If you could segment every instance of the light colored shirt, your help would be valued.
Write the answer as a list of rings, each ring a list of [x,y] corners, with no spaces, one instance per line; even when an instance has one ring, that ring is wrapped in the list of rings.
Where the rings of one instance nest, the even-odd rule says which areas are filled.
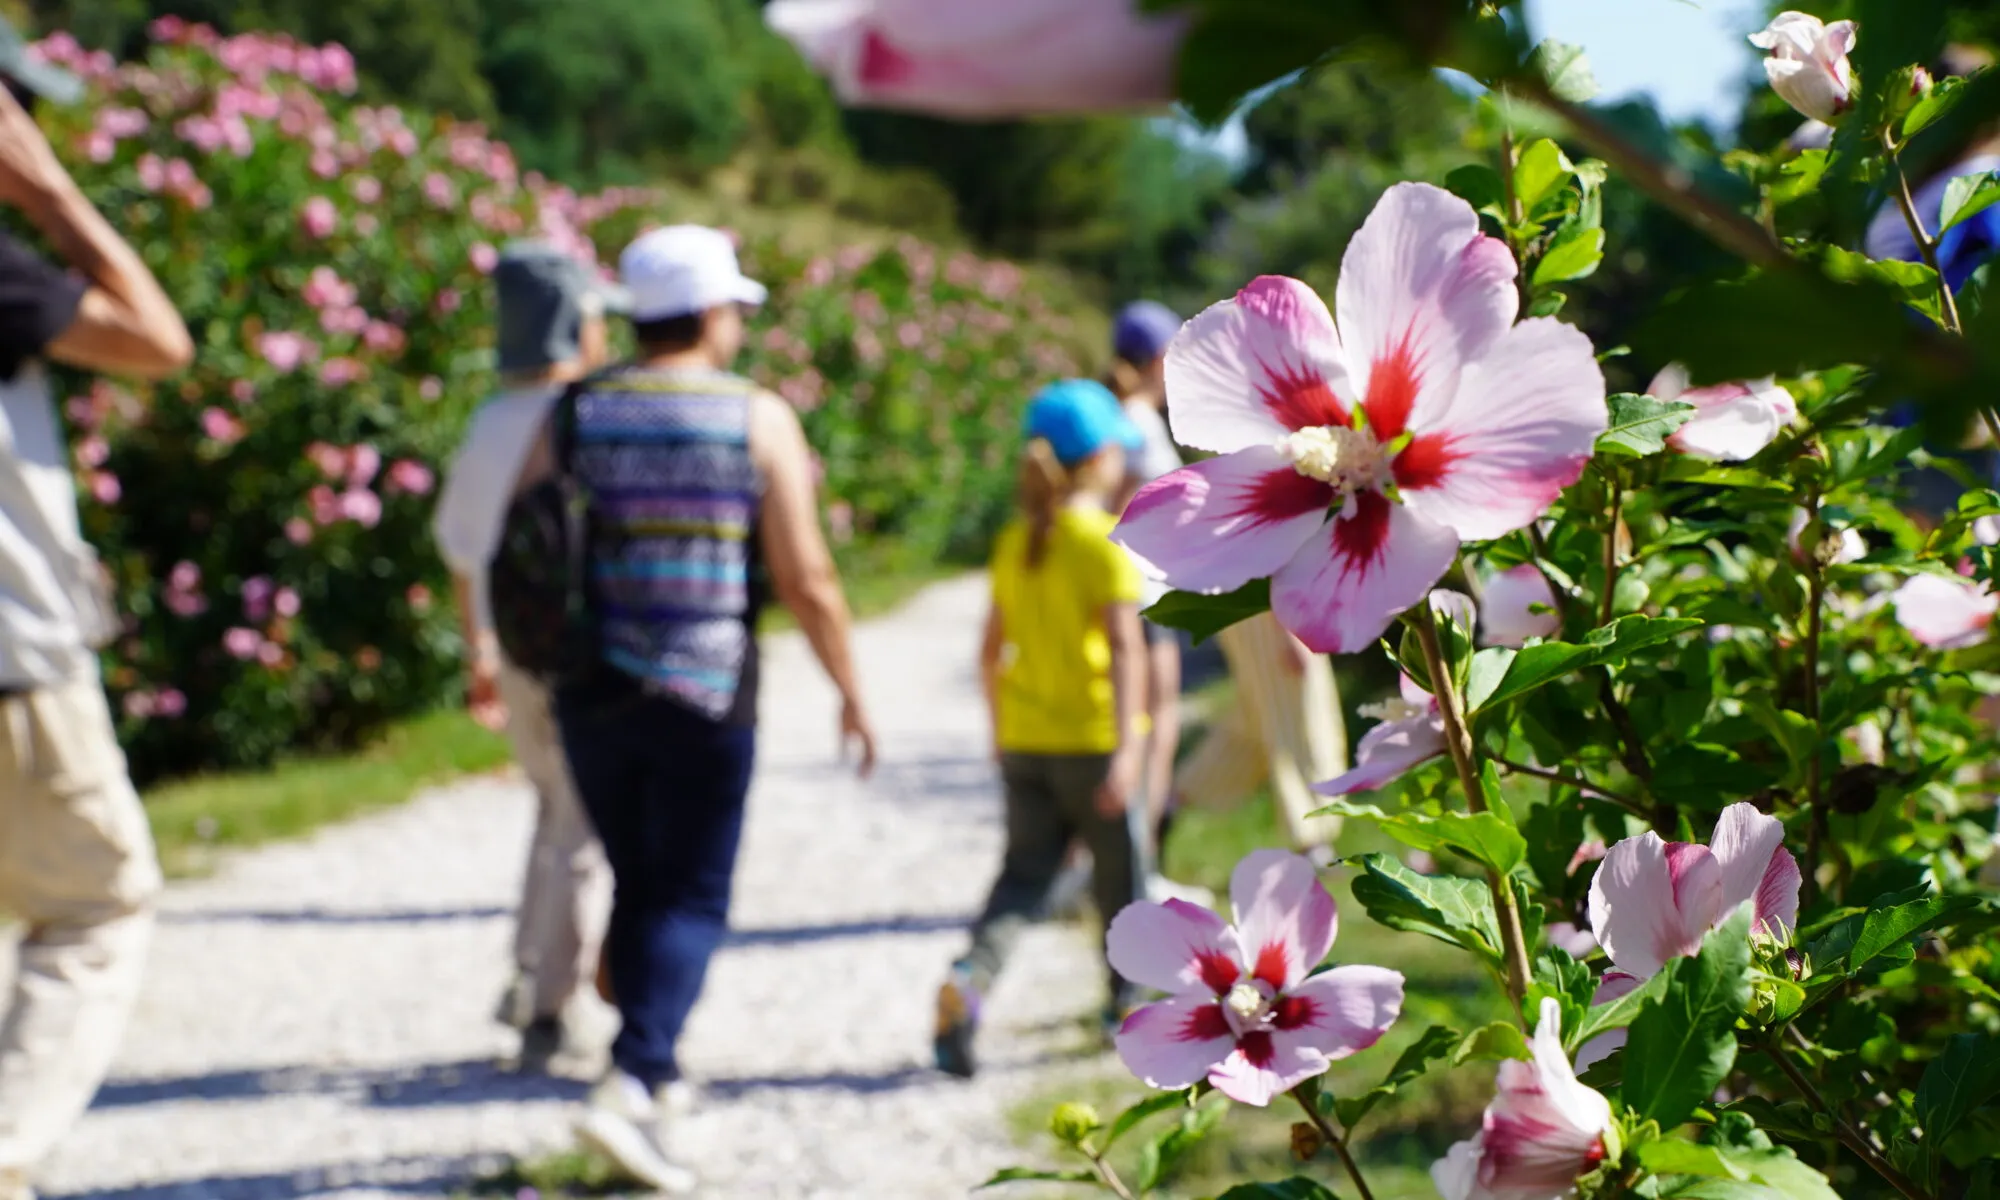
[[[72,476],[48,381],[40,366],[30,363],[10,381],[0,381],[0,687],[37,687],[96,677],[97,661],[93,647],[104,644],[116,630],[94,552],[82,539]]]
[[[1158,408],[1141,400],[1130,399],[1124,402],[1124,412],[1141,432],[1143,439],[1141,448],[1128,464],[1128,473],[1141,483],[1148,483],[1182,468],[1185,464],[1169,430],[1167,422]],[[1145,579],[1140,602],[1143,609],[1159,602],[1171,590],[1157,571],[1135,556],[1135,560]]]
[[[553,406],[564,390],[562,386],[548,385],[505,392],[486,402],[474,415],[465,438],[448,471],[433,518],[433,534],[441,556],[453,572],[469,579],[477,628],[492,628],[486,571],[498,546],[504,515],[515,494],[523,466],[545,426]]]
[[[1139,601],[1142,579],[1127,551],[1108,540],[1116,519],[1099,509],[1071,507],[1056,514],[1040,564],[1028,564],[1029,530],[1024,521],[1012,521],[998,537],[991,565],[991,586],[1003,638],[998,700],[998,740],[1002,751],[1036,754],[1109,754],[1119,746],[1107,607]]]

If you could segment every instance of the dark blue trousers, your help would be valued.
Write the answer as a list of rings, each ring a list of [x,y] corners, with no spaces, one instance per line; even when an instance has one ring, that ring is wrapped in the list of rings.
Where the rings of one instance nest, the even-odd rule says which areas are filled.
[[[623,1027],[611,1051],[615,1065],[651,1088],[678,1078],[676,1043],[699,994],[710,959],[725,936],[728,904],[754,759],[755,729],[707,719],[671,701],[629,693],[616,699],[565,697],[558,707],[565,747],[577,788],[603,843],[615,881],[615,900],[605,951]]]

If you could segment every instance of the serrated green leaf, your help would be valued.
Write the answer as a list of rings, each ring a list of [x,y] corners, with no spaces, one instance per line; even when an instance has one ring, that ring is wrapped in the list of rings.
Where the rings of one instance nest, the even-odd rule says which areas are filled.
[[[1842,919],[1808,947],[1816,972],[1830,971],[1842,967],[1853,973],[1914,935],[1930,929],[1949,913],[1976,904],[1970,897],[1950,897],[1932,894],[1911,900],[1896,895],[1879,900],[1869,911]]]
[[[1381,1083],[1358,1096],[1340,1099],[1334,1102],[1335,1113],[1349,1135],[1381,1102],[1392,1097],[1404,1087],[1425,1075],[1434,1064],[1452,1053],[1462,1039],[1459,1030],[1434,1024],[1400,1055]]]
[[[1677,400],[1661,400],[1648,395],[1621,393],[1608,397],[1610,416],[1609,425],[1596,444],[1597,452],[1626,457],[1642,457],[1659,453],[1666,448],[1666,439],[1692,418],[1696,411],[1693,405]]]
[[[1419,875],[1386,854],[1370,853],[1351,860],[1363,870],[1350,884],[1353,896],[1378,923],[1400,931],[1421,933],[1465,948],[1496,962],[1499,939],[1490,891],[1480,881]]]
[[[1452,1065],[1456,1067],[1472,1061],[1489,1061],[1526,1060],[1533,1057],[1525,1036],[1517,1024],[1507,1021],[1495,1021],[1468,1034],[1459,1042],[1452,1055]]]
[[[1188,1092],[1182,1091],[1168,1091],[1151,1096],[1129,1107],[1117,1116],[1104,1134],[1101,1148],[1107,1150],[1148,1118],[1175,1108],[1189,1106]]]
[[[1643,1006],[1631,1024],[1624,1054],[1623,1098],[1642,1118],[1657,1121],[1664,1130],[1678,1126],[1714,1093],[1735,1063],[1738,1045],[1733,1026],[1750,1000],[1749,949],[1750,912],[1746,904],[1707,937],[1697,955],[1671,961],[1660,973],[1669,976],[1663,995]]]
[[[1572,218],[1561,227],[1533,271],[1532,282],[1537,288],[1585,278],[1594,273],[1603,259],[1605,231]]]
[[[1512,872],[1526,857],[1527,843],[1517,830],[1492,812],[1474,814],[1455,812],[1432,815],[1416,812],[1388,813],[1378,807],[1336,798],[1322,811],[1376,822],[1389,834],[1410,847],[1428,852],[1449,848],[1504,875]]]
[[[1270,609],[1269,580],[1256,580],[1232,592],[1212,595],[1172,590],[1159,601],[1145,610],[1144,615],[1155,624],[1183,630],[1191,634],[1198,645],[1224,630]]]
[[[1914,1108],[1917,1119],[1924,1131],[1924,1145],[1932,1154],[1941,1153],[1943,1146],[1971,1112],[2000,1097],[2000,1039],[1990,1034],[1961,1033],[1951,1038],[1944,1050],[1927,1067],[1916,1091]]]
[[[1660,618],[1632,615],[1591,631],[1584,643],[1549,642],[1519,650],[1502,680],[1480,706],[1480,712],[1523,695],[1570,673],[1596,666],[1622,665],[1634,652],[1667,641],[1704,623],[1694,618]]]
[[[982,1190],[1014,1182],[1043,1182],[1093,1184],[1097,1182],[1097,1176],[1089,1170],[1049,1171],[1024,1168],[1008,1168],[1000,1171],[983,1183],[978,1185],[974,1190]]]
[[[1945,188],[1938,233],[1940,235],[1996,203],[2000,203],[2000,169],[1981,175],[1964,176],[1952,179]]]
[[[1547,38],[1536,47],[1530,59],[1530,67],[1547,81],[1551,92],[1559,98],[1574,103],[1586,103],[1598,95],[1599,87],[1584,50],[1578,46]]]

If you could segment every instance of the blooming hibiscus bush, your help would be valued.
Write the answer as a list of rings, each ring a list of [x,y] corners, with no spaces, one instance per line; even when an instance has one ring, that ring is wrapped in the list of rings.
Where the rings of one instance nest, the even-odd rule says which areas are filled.
[[[1478,0],[1119,3],[1076,6],[1093,39],[1143,8],[1186,23],[1177,52],[1129,30],[1117,52],[1179,64],[1179,98],[1210,120],[1289,71],[1360,56],[1384,71],[1454,67],[1487,86],[1477,104],[1492,155],[1449,174],[1447,187],[1393,186],[1349,245],[1331,297],[1285,277],[1251,280],[1188,323],[1167,354],[1168,416],[1179,442],[1216,454],[1142,489],[1115,535],[1176,588],[1150,615],[1202,637],[1266,610],[1316,650],[1388,656],[1402,673],[1344,775],[1320,784],[1332,812],[1387,833],[1412,853],[1339,856],[1354,902],[1381,926],[1452,946],[1486,978],[1503,1020],[1483,1028],[1397,1028],[1406,985],[1393,969],[1340,961],[1331,901],[1305,858],[1258,851],[1237,869],[1233,923],[1185,903],[1135,905],[1109,924],[1112,965],[1166,996],[1133,1012],[1116,1039],[1126,1066],[1161,1093],[1109,1122],[1069,1104],[1051,1126],[1088,1169],[1006,1172],[1000,1179],[1062,1179],[1130,1198],[1162,1186],[1166,1163],[1236,1106],[1294,1105],[1296,1178],[1244,1184],[1227,1198],[1369,1196],[1370,1122],[1438,1073],[1478,1072],[1487,1106],[1435,1157],[1430,1180],[1447,1200],[1589,1197],[1982,1197],[2000,1183],[2000,905],[1992,888],[2000,494],[1968,428],[2000,436],[2000,269],[1965,249],[2000,198],[2000,173],[1911,188],[1903,158],[1939,157],[2000,117],[2000,73],[1937,81],[1916,60],[1943,44],[1942,6],[1860,2],[1783,15],[1752,39],[1781,98],[1830,130],[1719,156],[1672,138],[1644,105],[1598,106],[1581,52],[1531,40],[1519,4]],[[1052,55],[1013,67],[1027,23],[904,20],[882,4],[854,6],[813,45],[859,44],[859,98],[997,115],[1037,108],[988,76],[1011,71],[1086,105],[1091,65]],[[1604,187],[1616,175],[1741,260],[1658,301],[1623,345],[1592,345],[1574,284],[1618,261],[1603,224]],[[895,89],[931,46],[964,54],[996,46],[957,102]],[[1909,234],[1908,261],[1872,258],[1852,246],[1874,215]],[[1148,1137],[1136,1180],[1112,1163],[1115,1144]],[[1611,391],[1602,362],[1616,356],[1619,376],[1655,380],[1646,394]],[[1371,1044],[1388,1037],[1401,1052],[1364,1070]]]
[[[114,574],[126,629],[106,654],[106,677],[137,775],[266,762],[290,746],[348,742],[389,717],[438,703],[457,687],[460,648],[447,578],[428,542],[433,490],[474,406],[491,393],[492,300],[486,279],[508,239],[539,236],[592,261],[665,213],[663,200],[633,189],[586,197],[518,170],[510,150],[470,124],[353,103],[354,63],[344,50],[255,35],[230,38],[171,18],[156,23],[150,56],[121,66],[58,35],[36,49],[91,82],[86,103],[43,113],[51,138],[82,186],[147,260],[186,317],[200,351],[190,372],[153,388],[72,379],[65,401],[87,533]],[[1059,299],[1017,267],[888,237],[814,256],[774,234],[748,238],[746,267],[776,284],[746,367],[801,408],[825,465],[833,533],[848,566],[892,567],[968,553],[1001,515],[1019,399],[1032,379],[1076,372],[1083,357]]]

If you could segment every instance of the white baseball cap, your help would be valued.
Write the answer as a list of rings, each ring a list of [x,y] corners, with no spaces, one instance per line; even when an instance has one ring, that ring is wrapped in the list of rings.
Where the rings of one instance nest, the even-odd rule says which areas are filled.
[[[766,287],[742,275],[732,240],[721,231],[692,224],[658,228],[639,237],[620,256],[620,277],[631,296],[631,319],[640,322],[656,321],[701,312],[730,303],[761,305],[768,299]]]

